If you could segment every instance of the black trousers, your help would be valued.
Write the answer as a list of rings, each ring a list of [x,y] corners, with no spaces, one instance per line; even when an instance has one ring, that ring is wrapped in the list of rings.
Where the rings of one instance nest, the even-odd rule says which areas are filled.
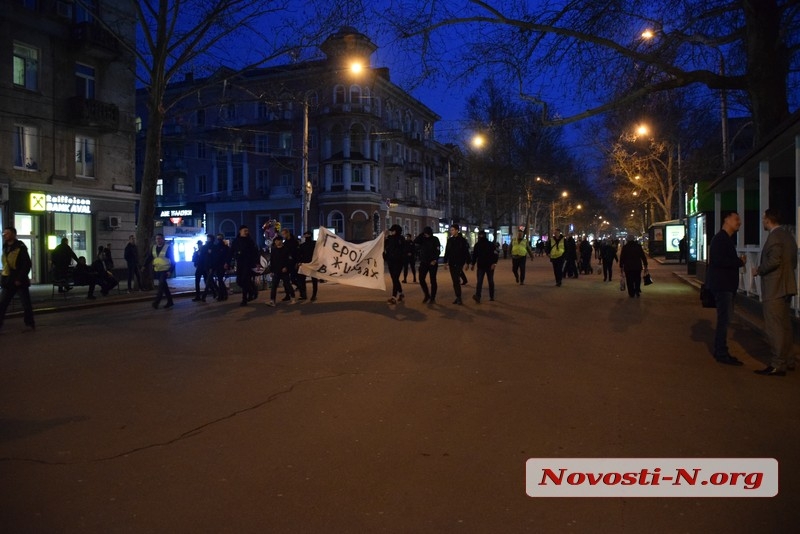
[[[486,269],[479,267],[477,269],[477,275],[476,290],[475,294],[479,299],[481,298],[483,281],[485,276],[488,284],[489,295],[490,299],[494,299],[494,269],[490,268]]]
[[[308,276],[298,273],[297,275],[299,296],[303,299],[307,299],[307,290],[306,283]],[[311,277],[312,289],[312,293],[311,298],[314,299],[316,298],[318,289],[319,281],[317,278]]]
[[[2,326],[3,321],[6,311],[14,296],[18,294],[23,308],[23,313],[24,323],[29,326],[34,327],[34,321],[32,304],[28,285],[22,285],[18,286],[11,283],[4,287],[0,295],[0,326]]]
[[[136,282],[136,286],[140,291],[142,288],[141,277],[139,269],[138,263],[134,262],[127,262],[128,277],[127,278],[127,289],[130,291],[132,288],[132,282],[135,277]]]
[[[556,284],[560,286],[562,282],[563,276],[564,264],[564,260],[563,256],[555,259],[551,258],[551,262],[553,266],[553,269],[555,277]]]
[[[425,296],[425,297],[434,298],[436,297],[438,285],[437,284],[437,279],[438,263],[431,264],[429,263],[421,262],[419,266],[419,282]],[[430,273],[430,292],[426,280],[426,279]]]
[[[168,284],[167,279],[168,281],[169,271],[156,271],[154,275],[158,281],[158,287],[157,294],[155,298],[155,303],[159,304],[162,298],[166,297],[168,305],[169,303],[170,305],[173,301]]]
[[[461,299],[462,294],[461,289],[461,282],[463,274],[463,265],[452,265],[452,264],[448,266],[455,294],[457,299]]]
[[[413,276],[414,281],[416,281],[417,274],[416,269],[416,258],[407,258],[404,260],[403,273],[403,279],[406,280],[409,269],[409,267],[411,271]]]
[[[512,273],[514,274],[515,278],[518,283],[523,283],[525,279],[526,265],[527,256],[517,257],[512,257]]]
[[[392,296],[395,297],[403,293],[402,286],[400,280],[400,276],[402,272],[403,268],[403,262],[388,262],[388,266],[389,272],[392,282]]]
[[[612,281],[613,267],[613,260],[609,261],[604,259],[602,263],[603,269],[604,281],[609,280],[607,281]]]

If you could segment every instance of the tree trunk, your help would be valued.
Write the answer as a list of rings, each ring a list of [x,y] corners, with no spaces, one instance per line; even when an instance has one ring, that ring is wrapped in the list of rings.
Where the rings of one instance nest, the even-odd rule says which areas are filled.
[[[164,118],[160,103],[155,97],[151,96],[148,102],[148,123],[147,127],[145,156],[141,187],[136,238],[139,247],[140,265],[145,265],[144,261],[153,242],[156,187],[160,174],[161,134]],[[143,287],[152,288],[153,277],[151,267],[147,264],[142,274]]]
[[[789,116],[787,88],[787,81],[789,69],[789,52],[780,36],[780,11],[776,0],[768,0],[748,1],[741,1],[745,15],[746,33],[745,41],[747,49],[748,92],[752,100],[756,144],[760,143],[776,127]]]

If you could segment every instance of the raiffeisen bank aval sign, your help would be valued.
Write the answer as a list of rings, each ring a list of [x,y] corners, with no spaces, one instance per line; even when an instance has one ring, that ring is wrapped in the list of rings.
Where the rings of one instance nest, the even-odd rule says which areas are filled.
[[[54,212],[84,214],[91,214],[91,200],[87,198],[78,197],[67,195],[53,195],[42,193],[30,193],[30,210],[36,212]]]

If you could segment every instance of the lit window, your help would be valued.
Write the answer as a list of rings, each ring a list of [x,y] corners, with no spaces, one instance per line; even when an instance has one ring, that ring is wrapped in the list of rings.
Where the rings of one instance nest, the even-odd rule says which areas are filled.
[[[39,152],[39,142],[38,129],[34,127],[19,125],[14,125],[13,147],[14,155],[14,167],[23,169],[38,170]]]
[[[76,176],[91,177],[95,177],[95,140],[92,138],[76,136],[75,154]]]
[[[14,43],[13,60],[13,84],[24,87],[30,90],[38,90],[38,57],[39,53],[37,49],[18,43]]]
[[[337,235],[344,235],[344,216],[339,212],[333,212],[330,216],[330,220],[329,225],[334,231]]]
[[[281,132],[279,139],[279,147],[281,151],[285,155],[290,155],[292,148],[292,132]]]
[[[164,190],[163,179],[158,178],[156,186],[156,196],[163,196],[164,192]]]

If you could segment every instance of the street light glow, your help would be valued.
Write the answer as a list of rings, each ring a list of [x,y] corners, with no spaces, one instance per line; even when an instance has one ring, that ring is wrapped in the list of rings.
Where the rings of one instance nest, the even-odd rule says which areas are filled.
[[[652,39],[654,36],[655,35],[653,31],[649,29],[646,29],[646,30],[642,32],[641,37],[645,39]]]
[[[359,62],[357,61],[353,61],[355,62],[352,62],[350,67],[351,71],[355,74],[357,74],[361,73],[363,69],[363,65]]]
[[[566,191],[562,191],[561,196],[563,198],[567,198],[569,195],[570,194]]]
[[[647,135],[649,133],[649,129],[647,125],[643,124],[640,124],[636,129],[636,133],[641,136]]]
[[[482,148],[485,144],[486,140],[482,134],[477,134],[472,138],[472,143],[473,147],[478,148]]]

